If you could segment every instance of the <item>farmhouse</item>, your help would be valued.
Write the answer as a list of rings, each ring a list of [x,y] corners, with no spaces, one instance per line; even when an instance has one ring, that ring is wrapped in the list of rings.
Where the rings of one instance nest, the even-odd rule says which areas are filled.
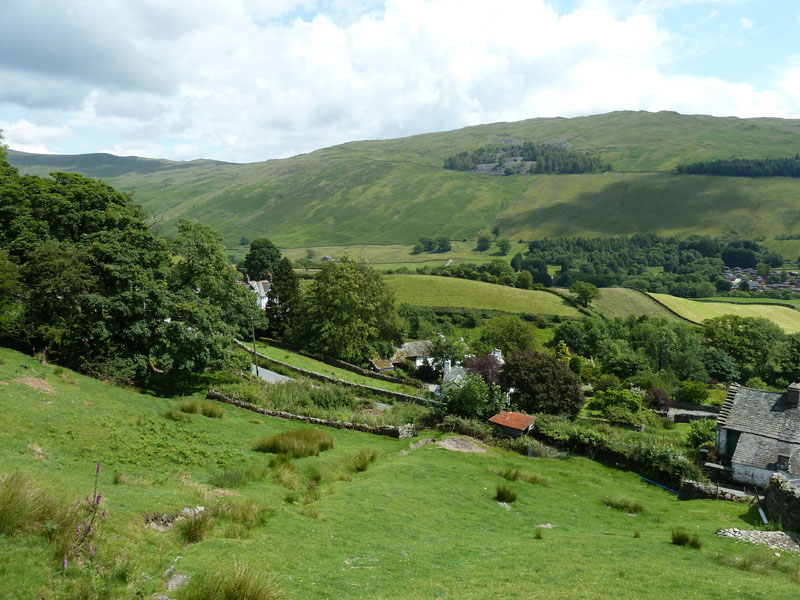
[[[800,477],[800,383],[792,383],[784,393],[759,390],[734,385],[730,388],[718,420],[716,448],[724,466],[733,480],[743,484],[766,486],[772,473],[778,472],[791,479]]]
[[[430,345],[430,341],[420,341],[416,342],[408,342],[399,347],[390,359],[373,358],[370,362],[371,367],[378,372],[384,372],[393,370],[398,366],[407,361],[418,367],[431,364]]]
[[[527,415],[522,413],[502,411],[489,419],[493,426],[498,437],[519,437],[529,432],[533,426],[536,420],[536,416]]]
[[[265,310],[267,304],[271,282],[268,278],[264,280],[249,280],[238,283],[247,287],[253,291],[258,297],[259,305],[261,310]]]

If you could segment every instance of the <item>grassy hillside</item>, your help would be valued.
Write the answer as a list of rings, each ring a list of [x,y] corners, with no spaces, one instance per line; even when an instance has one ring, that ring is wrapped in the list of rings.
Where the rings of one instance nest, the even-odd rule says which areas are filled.
[[[266,467],[267,456],[251,451],[251,442],[259,436],[308,427],[292,422],[262,417],[226,405],[223,420],[193,415],[189,423],[170,421],[161,415],[178,400],[155,398],[120,389],[39,363],[20,354],[0,348],[0,401],[5,420],[0,442],[0,472],[20,470],[69,503],[91,492],[97,458],[104,462],[98,485],[107,513],[96,561],[113,569],[116,586],[110,597],[147,597],[164,589],[162,575],[169,566],[194,577],[239,565],[274,576],[284,598],[610,598],[795,598],[798,591],[799,560],[784,552],[782,557],[713,534],[722,527],[751,528],[756,513],[746,505],[713,501],[677,502],[674,496],[627,473],[578,457],[568,460],[528,458],[493,449],[483,455],[454,452],[432,445],[411,449],[410,442],[332,429],[336,446],[316,456],[294,460],[294,478],[269,468],[265,477],[231,489],[216,488],[208,482],[223,467]],[[44,538],[31,532],[0,536],[2,597],[28,599],[62,586],[61,558]],[[185,543],[177,528],[159,532],[145,525],[145,516],[199,505],[217,507],[210,532],[201,542]],[[511,466],[547,479],[549,486],[507,481],[493,471]],[[602,499],[610,495],[638,500],[647,510],[634,516],[607,507]],[[671,530],[679,526],[699,537],[701,550],[670,545]],[[364,473],[353,471],[353,455],[368,448],[379,455]],[[232,508],[248,505],[267,511],[247,528]],[[503,506],[494,500],[497,485],[509,485],[518,495],[517,501]],[[759,570],[747,571],[730,566],[742,557],[760,556]],[[78,571],[72,564],[65,579],[68,586]]]
[[[728,314],[732,314],[747,317],[762,317],[773,321],[788,333],[794,333],[800,331],[800,312],[789,307],[749,304],[737,304],[729,302],[702,302],[661,294],[649,294],[654,298],[685,318],[700,324],[703,320]]]
[[[421,236],[445,235],[454,239],[471,238],[499,223],[502,236],[514,239],[562,235],[596,235],[652,231],[665,234],[690,232],[718,234],[728,231],[768,239],[800,229],[800,181],[782,178],[765,180],[672,175],[675,164],[718,157],[775,157],[795,155],[800,125],[798,120],[720,118],[672,113],[621,112],[570,119],[535,119],[513,123],[498,123],[392,140],[352,142],[292,158],[242,165],[205,161],[186,163],[112,158],[105,154],[58,159],[11,153],[10,160],[28,172],[42,173],[52,168],[72,169],[104,178],[124,190],[135,191],[137,199],[169,233],[181,216],[216,226],[232,245],[241,237],[267,236],[283,246],[302,247],[341,244],[409,244]],[[442,169],[445,156],[499,142],[517,140],[566,143],[573,150],[589,150],[614,164],[614,172],[605,174],[492,177]]]
[[[582,314],[556,295],[546,292],[520,289],[477,281],[428,275],[386,275],[383,280],[394,290],[397,301],[423,306],[436,307],[454,307],[501,311],[515,313],[544,314],[578,318]]]

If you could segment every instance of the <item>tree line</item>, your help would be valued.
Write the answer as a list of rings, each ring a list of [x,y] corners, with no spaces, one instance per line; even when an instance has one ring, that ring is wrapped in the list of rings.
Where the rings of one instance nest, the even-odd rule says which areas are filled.
[[[525,142],[521,145],[488,146],[469,152],[465,151],[445,158],[444,169],[464,171],[470,171],[483,164],[495,164],[499,167],[503,167],[504,160],[512,158],[519,158],[523,161],[534,162],[529,172],[542,173],[584,173],[608,171],[612,169],[611,164],[585,152],[574,151],[555,145]]]
[[[800,177],[800,152],[793,157],[775,158],[759,158],[745,159],[741,158],[721,159],[710,161],[703,161],[678,165],[676,169],[679,174],[693,174],[742,177]]]

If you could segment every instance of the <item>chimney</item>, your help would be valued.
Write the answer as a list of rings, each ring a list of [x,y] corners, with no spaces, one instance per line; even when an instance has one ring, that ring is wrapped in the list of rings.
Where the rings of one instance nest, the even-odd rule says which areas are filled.
[[[443,374],[445,375],[450,371],[451,367],[451,361],[448,359],[444,361],[443,368]]]
[[[800,383],[794,382],[788,386],[786,396],[786,406],[789,408],[797,408],[800,401]]]

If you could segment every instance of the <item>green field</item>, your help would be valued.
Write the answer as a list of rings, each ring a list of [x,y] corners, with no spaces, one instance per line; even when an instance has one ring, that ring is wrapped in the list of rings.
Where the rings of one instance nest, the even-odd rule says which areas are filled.
[[[672,113],[619,112],[571,119],[534,119],[512,123],[498,123],[391,140],[352,142],[291,158],[241,165],[204,161],[182,163],[93,155],[68,157],[9,154],[10,162],[31,173],[72,170],[105,179],[122,190],[131,191],[165,234],[173,233],[179,217],[207,223],[223,233],[228,246],[234,247],[241,237],[268,237],[281,246],[293,248],[339,244],[412,244],[421,236],[445,235],[453,240],[472,239],[499,224],[502,238],[529,240],[547,236],[629,234],[647,232],[674,234],[735,232],[748,238],[765,238],[767,246],[784,248],[791,261],[797,256],[798,243],[773,240],[777,235],[800,232],[799,180],[788,178],[749,178],[677,175],[672,172],[678,163],[725,157],[778,157],[795,155],[800,121],[788,119],[736,119]],[[612,163],[615,171],[602,174],[495,177],[442,169],[444,158],[455,153],[472,150],[505,139],[567,142],[572,150],[587,150]],[[385,262],[413,262],[392,258]]]
[[[323,362],[300,354],[296,352],[275,347],[259,341],[256,346],[258,352],[276,360],[286,363],[299,368],[353,383],[416,396],[420,390],[412,387],[365,376],[343,369],[329,365]]]
[[[608,317],[621,317],[645,315],[651,317],[661,317],[674,320],[679,318],[645,293],[637,290],[625,288],[601,288],[599,297],[591,302],[591,307],[597,311]]]
[[[579,311],[557,296],[548,292],[525,290],[477,281],[446,277],[422,275],[385,275],[384,280],[394,290],[397,301],[427,307],[449,307],[500,311],[512,313],[544,314],[578,318],[582,316]]]
[[[757,297],[753,298],[749,297],[738,297],[722,296],[708,298],[709,301],[734,303],[737,304],[767,304],[788,305],[793,306],[797,309],[800,309],[800,300],[796,299],[788,300],[782,300],[767,298],[761,298]]]
[[[747,505],[708,500],[679,503],[672,494],[642,482],[638,476],[575,456],[568,460],[528,458],[492,448],[485,455],[453,452],[431,445],[411,450],[409,441],[331,429],[336,446],[320,455],[295,460],[297,477],[278,483],[276,468],[267,477],[233,489],[214,488],[208,481],[223,467],[264,467],[269,457],[251,450],[252,441],[263,435],[310,427],[225,406],[225,418],[213,420],[195,414],[187,424],[162,417],[179,399],[151,397],[46,366],[16,352],[0,349],[3,423],[0,439],[0,471],[23,471],[70,505],[92,491],[96,461],[102,459],[99,487],[107,513],[96,561],[114,572],[112,598],[148,597],[164,591],[162,574],[175,562],[177,572],[193,576],[244,566],[274,576],[285,599],[348,598],[586,598],[788,599],[798,597],[798,559],[783,551],[780,559],[763,550],[777,564],[766,572],[747,572],[725,563],[757,552],[756,547],[714,535],[720,527],[752,528],[756,512]],[[60,555],[36,532],[0,536],[0,577],[4,598],[25,599],[49,594],[76,579],[79,569],[72,564],[62,580]],[[144,525],[146,515],[200,505],[216,513],[206,539],[187,545],[175,529],[159,532]],[[249,503],[267,510],[261,523],[237,529],[227,507]],[[507,481],[492,471],[510,466],[548,478],[550,486]],[[646,511],[634,516],[606,507],[605,496],[627,496],[645,505]],[[670,534],[678,526],[699,537],[701,550],[671,545]],[[353,455],[364,449],[376,450],[379,458],[364,472],[353,472]],[[504,506],[494,500],[497,485],[507,485],[519,495],[517,501]]]
[[[769,319],[778,325],[788,333],[800,332],[800,311],[786,307],[749,304],[736,304],[728,302],[700,302],[688,299],[675,297],[664,294],[649,294],[654,298],[685,318],[696,323],[700,323],[704,320],[729,314],[745,317],[761,317]]]

